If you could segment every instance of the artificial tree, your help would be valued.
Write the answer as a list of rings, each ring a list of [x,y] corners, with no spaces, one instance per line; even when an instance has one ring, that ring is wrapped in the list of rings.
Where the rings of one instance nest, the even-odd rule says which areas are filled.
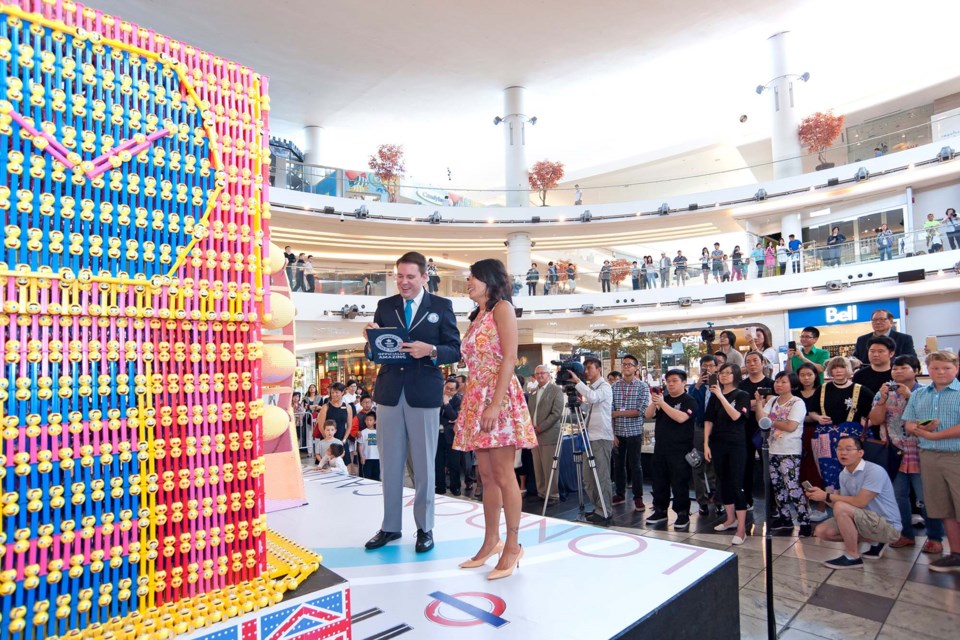
[[[826,112],[817,112],[803,119],[798,129],[798,135],[801,142],[810,153],[817,153],[820,164],[816,167],[817,170],[832,168],[835,164],[827,162],[824,153],[842,133],[845,116],[835,116],[831,109]]]
[[[384,144],[379,146],[376,153],[369,158],[368,166],[379,178],[387,190],[389,202],[396,202],[399,180],[405,172],[405,166],[404,153],[402,145]]]
[[[548,189],[555,188],[564,175],[564,167],[562,162],[552,162],[548,160],[543,160],[535,163],[531,168],[528,175],[528,180],[531,188],[537,190],[541,200],[542,206],[546,206],[545,202]]]

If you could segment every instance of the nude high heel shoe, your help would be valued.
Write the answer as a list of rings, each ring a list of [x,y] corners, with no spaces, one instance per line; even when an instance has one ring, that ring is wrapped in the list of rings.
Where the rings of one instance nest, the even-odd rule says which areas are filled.
[[[458,565],[461,569],[482,567],[490,557],[497,555],[502,551],[504,544],[501,540],[492,551],[484,557],[475,559],[471,559],[463,562]]]
[[[508,577],[513,574],[515,569],[519,568],[519,563],[524,554],[524,551],[522,545],[520,545],[520,550],[512,566],[506,569],[494,569],[487,577],[488,580],[495,580]]]

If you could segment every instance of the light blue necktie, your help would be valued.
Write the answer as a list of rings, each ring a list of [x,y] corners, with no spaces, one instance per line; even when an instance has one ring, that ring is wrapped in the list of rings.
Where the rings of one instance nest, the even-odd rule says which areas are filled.
[[[414,301],[412,299],[408,299],[405,303],[405,322],[408,329],[411,327],[413,316],[413,305]]]

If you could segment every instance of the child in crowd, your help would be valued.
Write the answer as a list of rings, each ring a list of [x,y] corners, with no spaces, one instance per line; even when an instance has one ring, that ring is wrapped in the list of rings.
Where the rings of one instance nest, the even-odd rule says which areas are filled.
[[[337,472],[347,474],[347,469],[343,459],[345,450],[342,444],[334,443],[328,446],[325,454],[318,463],[322,473],[329,472]]]
[[[341,446],[341,455],[343,454],[342,447],[342,441],[334,437],[336,430],[336,424],[334,420],[326,420],[322,428],[322,432],[323,438],[315,441],[314,448],[316,461],[316,465],[320,465],[330,446],[336,444]]]
[[[362,477],[373,480],[380,481],[380,467],[376,428],[376,413],[371,411],[364,415],[364,429],[359,433],[358,446],[362,469]]]

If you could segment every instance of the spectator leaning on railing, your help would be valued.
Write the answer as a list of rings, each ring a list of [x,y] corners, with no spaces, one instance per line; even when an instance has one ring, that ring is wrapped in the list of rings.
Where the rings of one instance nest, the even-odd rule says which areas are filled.
[[[688,278],[687,269],[687,258],[683,255],[681,250],[677,250],[677,256],[673,258],[674,272],[677,286],[685,286]]]

